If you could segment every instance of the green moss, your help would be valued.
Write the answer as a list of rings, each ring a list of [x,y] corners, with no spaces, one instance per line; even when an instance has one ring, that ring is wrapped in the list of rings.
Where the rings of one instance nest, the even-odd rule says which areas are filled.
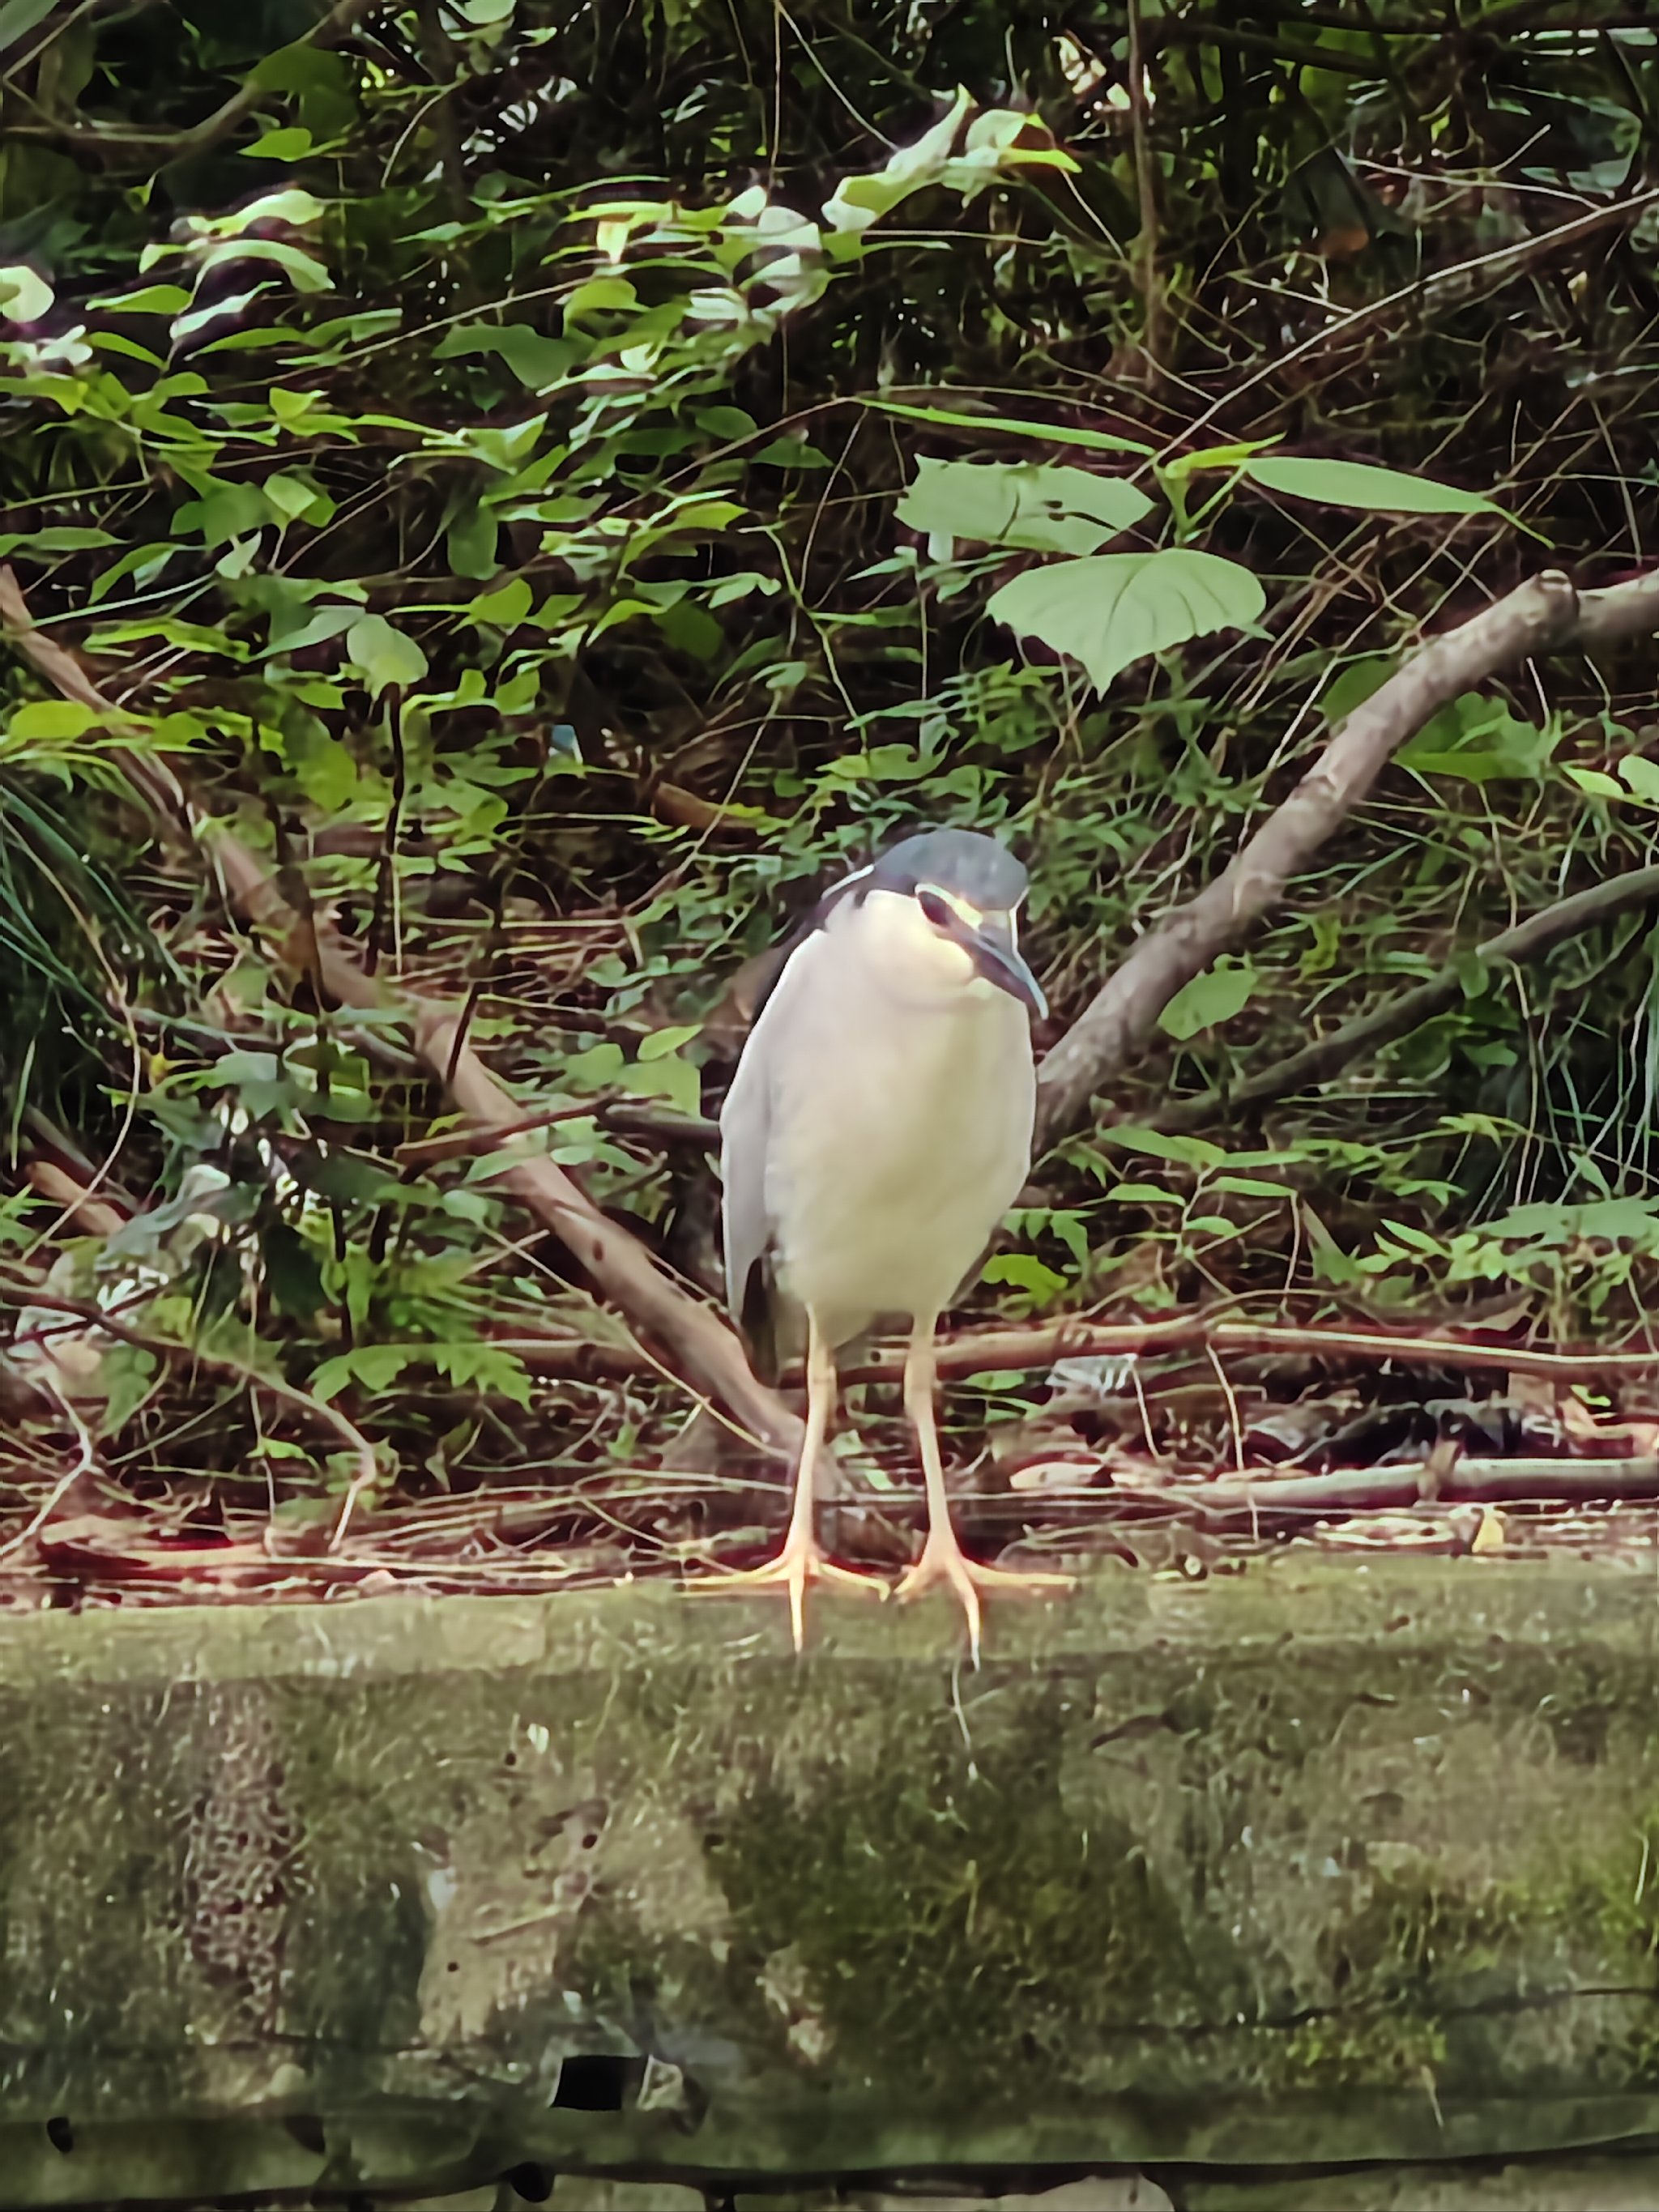
[[[1437,2021],[1396,2011],[1344,2012],[1313,2017],[1298,2024],[1284,2040],[1279,2069],[1284,2087],[1329,2089],[1417,2087],[1432,2080],[1448,2057],[1445,2030]]]
[[[752,1790],[709,1839],[710,1861],[733,1911],[732,1976],[766,1990],[775,2021],[799,2057],[830,2049],[872,2077],[899,2069],[921,2095],[937,2087],[966,2096],[995,2083],[1006,2094],[1011,2071],[1038,2067],[1050,2089],[1075,2072],[1078,2047],[1152,2020],[1168,2028],[1205,2016],[1198,1990],[1206,1976],[1190,1950],[1179,1911],[1123,1822],[1094,1816],[1085,1829],[1064,1808],[1059,1783],[1065,1724],[1050,1701],[1032,1696],[969,1761],[939,1734],[893,1739],[884,1759],[817,1799],[769,1784]]]
[[[1526,1958],[1540,1914],[1513,1886],[1492,1885],[1477,1896],[1431,1880],[1377,1881],[1362,1909],[1326,1931],[1319,1946],[1322,1963],[1345,2000],[1354,2003],[1408,2002],[1444,1990],[1451,1980],[1462,1987]]]

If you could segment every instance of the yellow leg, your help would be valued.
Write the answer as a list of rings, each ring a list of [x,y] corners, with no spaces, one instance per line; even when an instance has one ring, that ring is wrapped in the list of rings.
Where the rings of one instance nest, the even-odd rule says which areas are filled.
[[[879,1597],[887,1595],[886,1584],[878,1578],[839,1567],[827,1559],[817,1545],[814,1526],[814,1477],[837,1386],[833,1349],[823,1341],[815,1317],[810,1315],[806,1369],[807,1407],[802,1450],[795,1469],[790,1522],[783,1547],[776,1559],[764,1566],[694,1583],[691,1589],[699,1595],[741,1595],[759,1589],[783,1588],[789,1596],[793,1638],[797,1652],[804,1647],[805,1601],[808,1583],[819,1582]]]
[[[963,1553],[951,1522],[937,1433],[935,1407],[936,1364],[934,1347],[937,1316],[916,1317],[906,1364],[904,1386],[906,1408],[915,1431],[926,1484],[929,1528],[921,1554],[899,1581],[894,1594],[902,1601],[912,1598],[944,1582],[955,1590],[967,1616],[973,1664],[979,1664],[981,1632],[980,1594],[1016,1593],[1042,1595],[1071,1589],[1073,1578],[1063,1575],[1005,1571],[975,1563]]]

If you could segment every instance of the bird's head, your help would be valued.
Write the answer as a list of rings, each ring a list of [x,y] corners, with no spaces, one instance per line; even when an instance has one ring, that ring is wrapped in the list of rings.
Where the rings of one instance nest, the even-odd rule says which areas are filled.
[[[872,959],[904,995],[950,998],[960,990],[979,998],[1005,992],[1041,1020],[1048,1013],[1046,998],[1018,946],[1018,911],[1029,889],[1026,870],[1007,848],[988,836],[957,830],[934,830],[905,839],[837,887],[836,903],[846,902],[846,924],[857,929]]]

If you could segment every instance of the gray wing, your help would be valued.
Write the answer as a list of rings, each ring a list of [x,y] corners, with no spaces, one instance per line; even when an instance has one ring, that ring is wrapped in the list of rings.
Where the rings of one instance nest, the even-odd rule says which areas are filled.
[[[766,1166],[770,1120],[769,1091],[761,1055],[756,1052],[756,1032],[751,1032],[720,1115],[723,1240],[727,1303],[733,1317],[743,1323],[754,1268],[766,1259],[772,1242],[772,1225],[765,1204]]]
[[[723,1237],[727,1298],[730,1310],[750,1344],[757,1372],[775,1380],[782,1362],[801,1350],[805,1339],[804,1316],[779,1288],[772,1271],[776,1225],[768,1206],[767,1186],[775,1125],[780,1054],[787,1057],[791,1030],[799,1029],[799,997],[823,938],[806,931],[795,944],[751,1028],[720,1115]]]

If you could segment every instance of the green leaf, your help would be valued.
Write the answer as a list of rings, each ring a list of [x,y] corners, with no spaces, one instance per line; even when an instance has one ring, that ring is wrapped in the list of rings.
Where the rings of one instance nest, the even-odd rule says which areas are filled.
[[[1104,691],[1121,671],[1140,658],[1225,628],[1244,628],[1257,619],[1266,605],[1264,587],[1251,572],[1218,556],[1183,548],[1145,554],[1106,555],[1031,568],[1000,588],[990,599],[988,611],[1022,635],[1031,636],[1084,665],[1096,690]]]
[[[311,151],[313,143],[311,131],[301,126],[287,126],[269,131],[255,142],[240,149],[243,158],[275,160],[286,161],[301,159]]]
[[[1626,787],[1614,778],[1601,771],[1567,766],[1564,772],[1569,779],[1587,794],[1607,799],[1622,800],[1628,795]]]
[[[447,535],[446,548],[449,566],[453,574],[475,581],[493,580],[499,568],[496,556],[499,526],[496,516],[480,503],[463,510],[451,523]]]
[[[467,611],[467,618],[473,623],[488,623],[503,629],[512,629],[523,621],[532,608],[533,595],[530,585],[523,576],[513,576],[495,589],[475,597]]]
[[[1659,764],[1640,755],[1630,754],[1621,758],[1618,764],[1619,775],[1632,795],[1641,801],[1651,805],[1659,805]]]
[[[0,7],[0,55],[17,44],[50,14],[57,0],[5,0],[5,4]]]
[[[1243,473],[1263,489],[1344,508],[1380,513],[1437,514],[1498,514],[1503,512],[1486,497],[1414,474],[1342,460],[1291,457],[1246,462]]]
[[[481,354],[498,356],[525,387],[539,392],[561,380],[578,356],[576,348],[567,341],[548,337],[525,325],[464,324],[449,331],[434,349],[434,358],[447,359]]]
[[[657,1060],[678,1051],[685,1044],[701,1034],[702,1024],[695,1023],[667,1027],[655,1031],[641,1039],[637,1048],[636,1060],[641,1063]]]
[[[357,794],[360,778],[357,763],[345,744],[318,725],[314,731],[307,730],[303,739],[297,735],[283,750],[306,798],[329,816],[338,814]]]
[[[1127,453],[1150,458],[1156,448],[1115,434],[1068,426],[1034,422],[999,415],[969,414],[942,407],[915,404],[861,396],[861,404],[886,413],[931,423],[1024,437],[1092,450]]]
[[[1390,657],[1377,655],[1360,658],[1345,665],[1334,675],[1319,700],[1319,710],[1328,725],[1334,727],[1372,696],[1395,672],[1397,665]]]
[[[330,1401],[355,1382],[373,1395],[386,1390],[409,1364],[422,1355],[423,1347],[407,1345],[360,1345],[319,1364],[312,1377],[312,1390],[320,1400]]]
[[[1108,1141],[1124,1149],[1200,1170],[1206,1170],[1225,1164],[1230,1155],[1212,1141],[1194,1136],[1161,1132],[1132,1124],[1114,1124],[1102,1133]]]
[[[1179,482],[1198,472],[1235,469],[1273,443],[1272,440],[1244,441],[1179,455],[1160,465],[1159,473],[1165,478]]]
[[[591,313],[622,311],[638,305],[638,297],[635,286],[627,279],[617,276],[597,276],[579,285],[564,304],[567,320]]]
[[[313,516],[314,510],[322,509],[313,516],[319,523],[326,521],[333,512],[333,503],[313,485],[297,475],[280,471],[265,477],[260,487],[266,500],[283,520],[293,520]]]
[[[1170,1037],[1184,1042],[1206,1029],[1234,1017],[1249,1000],[1258,980],[1255,969],[1247,964],[1217,964],[1190,981],[1168,1002],[1159,1017],[1159,1025]]]
[[[78,702],[60,700],[27,702],[13,711],[7,725],[8,738],[21,742],[62,741],[76,739],[91,728],[102,726],[103,717],[97,710]]]
[[[1419,773],[1444,775],[1476,783],[1503,778],[1540,778],[1561,734],[1556,724],[1534,725],[1512,714],[1504,702],[1472,692],[1459,696],[1440,709],[1395,756],[1400,763]]]
[[[49,552],[78,550],[112,545],[119,542],[113,535],[99,528],[76,526],[50,526],[35,532],[0,533],[0,556],[22,546],[37,552]]]
[[[155,284],[127,294],[107,295],[93,299],[88,305],[94,311],[125,314],[155,313],[173,316],[189,308],[192,295],[177,285]]]
[[[33,323],[52,311],[55,296],[52,287],[26,264],[0,265],[0,318],[18,325]]]
[[[1087,556],[1152,510],[1147,495],[1126,480],[1064,465],[936,460],[922,457],[918,462],[916,480],[897,501],[897,517],[911,527],[934,536],[1003,544],[1027,549]]]
[[[690,1117],[700,1115],[702,1103],[702,1080],[700,1069],[694,1064],[671,1054],[647,1063],[639,1064],[630,1072],[627,1088],[635,1096],[664,1098],[678,1111]]]
[[[1040,1302],[1050,1302],[1066,1291],[1069,1279],[1032,1255],[1023,1253],[995,1254],[986,1261],[981,1275],[987,1282],[1005,1284],[1022,1291]]]
[[[347,633],[347,651],[352,661],[365,676],[372,696],[377,697],[392,684],[408,690],[427,673],[428,660],[422,648],[381,616],[368,613],[354,623]]]

